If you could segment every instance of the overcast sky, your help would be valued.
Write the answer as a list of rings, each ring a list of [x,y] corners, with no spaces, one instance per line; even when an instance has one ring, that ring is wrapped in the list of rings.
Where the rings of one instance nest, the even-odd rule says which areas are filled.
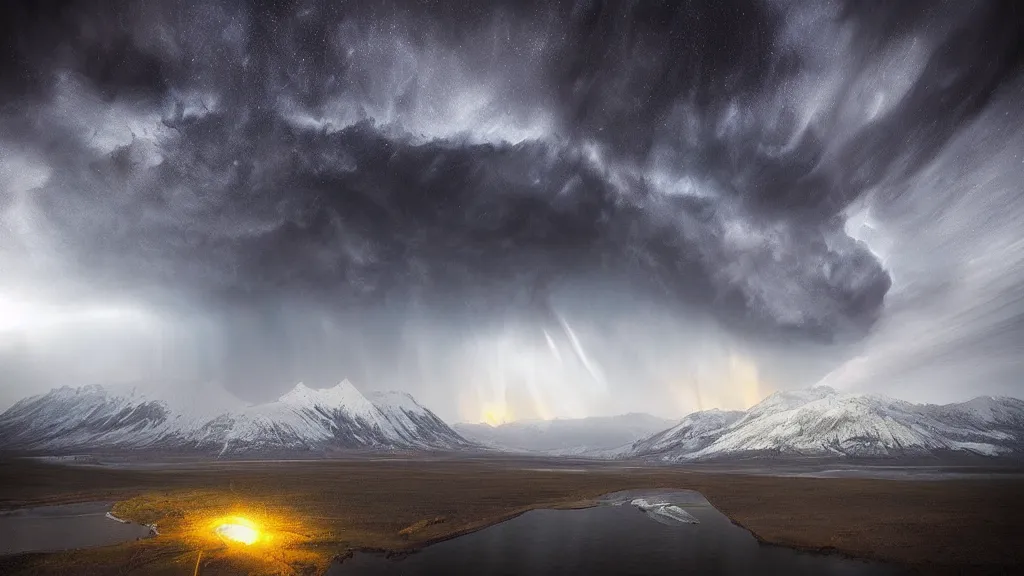
[[[250,403],[274,399],[299,382],[322,388],[347,377],[362,390],[405,389],[449,421],[590,416],[642,411],[673,418],[704,407],[745,408],[772,391],[826,383],[843,390],[883,393],[913,401],[950,402],[985,394],[1024,396],[1024,8],[1016,2],[796,2],[739,0],[642,2],[260,2],[143,0],[130,2],[15,2],[3,7],[0,87],[0,410],[21,397],[64,385],[133,385],[177,395],[219,385]]]

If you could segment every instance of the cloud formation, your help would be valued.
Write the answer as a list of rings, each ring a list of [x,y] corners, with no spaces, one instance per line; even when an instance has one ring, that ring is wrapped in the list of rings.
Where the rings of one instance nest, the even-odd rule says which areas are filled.
[[[954,265],[920,227],[957,239],[967,263],[985,242],[1009,241],[1014,225],[1000,219],[984,239],[967,232],[991,211],[1014,215],[1020,191],[1010,180],[976,179],[1020,166],[1006,153],[972,161],[955,152],[978,144],[993,152],[1019,139],[1020,9],[1012,3],[877,6],[851,2],[498,3],[465,7],[430,2],[178,2],[110,6],[85,2],[10,7],[7,22],[17,22],[2,79],[0,305],[21,311],[59,301],[77,309],[135,306],[155,318],[159,354],[133,372],[95,368],[88,379],[216,379],[243,396],[262,398],[296,381],[353,379],[365,387],[407,387],[452,417],[459,397],[480,395],[479,374],[496,372],[496,397],[521,392],[550,416],[608,411],[617,395],[634,394],[641,410],[696,373],[713,373],[707,386],[727,386],[737,362],[761,367],[774,388],[811,383],[849,358],[887,358],[904,368],[911,359],[886,342],[915,338],[900,319],[940,305],[912,294]],[[55,376],[25,365],[37,347],[19,338],[19,352],[1,351],[31,389]],[[1020,287],[1020,262],[1002,257],[984,270]],[[994,324],[965,322],[970,343],[991,336]],[[968,303],[981,277],[952,281]],[[984,211],[952,210],[970,190]],[[882,233],[868,238],[856,221],[866,213]],[[871,373],[874,381],[904,369],[889,366]],[[883,256],[878,242],[887,242],[904,256]],[[720,352],[693,355],[697,341]],[[1002,363],[999,389],[1014,372]],[[639,324],[652,314],[672,321]]]

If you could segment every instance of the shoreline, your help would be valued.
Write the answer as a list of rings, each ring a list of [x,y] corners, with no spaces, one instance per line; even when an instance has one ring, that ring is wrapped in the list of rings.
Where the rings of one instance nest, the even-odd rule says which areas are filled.
[[[160,526],[160,536],[138,544],[46,556],[16,564],[0,558],[0,572],[61,573],[51,566],[91,576],[117,573],[118,567],[168,571],[169,564],[183,559],[207,537],[207,524],[218,516],[242,512],[284,538],[273,545],[292,564],[318,570],[357,552],[403,555],[504,522],[536,509],[579,509],[595,506],[603,495],[624,490],[695,490],[732,523],[750,533],[759,544],[878,563],[919,572],[981,570],[1012,572],[1024,565],[1018,518],[1024,517],[1024,482],[1014,478],[940,481],[773,477],[676,468],[628,468],[584,464],[585,472],[537,471],[535,460],[317,461],[305,463],[248,463],[205,469],[116,470],[0,461],[0,509],[103,500],[115,502],[112,512],[121,519]],[[234,549],[203,555],[202,564],[221,574],[249,573],[245,561],[254,561],[259,552]]]
[[[332,563],[342,564],[356,554],[383,554],[387,559],[400,558],[417,553],[431,546],[454,539],[495,526],[536,510],[578,510],[602,506],[598,499],[616,492],[610,492],[593,499],[570,501],[561,504],[532,506],[495,518],[481,521],[473,525],[464,527],[403,547],[353,547],[332,558]],[[711,506],[725,517],[734,525],[749,533],[760,545],[777,547],[815,555],[838,557],[851,560],[884,564],[910,571],[918,571],[924,568],[919,565],[902,563],[874,556],[860,554],[832,546],[810,546],[767,539],[724,512],[708,500]],[[626,488],[626,490],[646,490],[641,488]],[[708,499],[702,492],[693,491]]]
[[[578,510],[600,506],[599,498],[615,492],[609,492],[593,498],[532,505],[495,517],[482,520],[460,528],[401,546],[355,546],[333,556],[319,574],[324,574],[333,563],[342,564],[356,554],[381,554],[388,558],[399,558],[417,553],[430,546],[471,534],[508,521],[535,510]],[[732,523],[749,533],[761,545],[778,547],[816,555],[835,556],[851,560],[885,564],[913,573],[960,573],[960,569],[931,563],[906,563],[874,553],[854,551],[830,545],[807,545],[763,536],[717,506],[702,492],[694,490],[704,496],[712,506]],[[29,503],[12,507],[3,507],[0,511],[7,512],[30,508],[102,501],[111,502],[111,508],[128,500],[114,500],[98,498],[98,494],[84,494],[80,493],[49,500]],[[60,555],[73,555],[78,552],[129,548],[135,543],[126,543],[92,548],[47,552],[25,552],[0,556],[0,561],[7,560],[17,562],[23,559],[40,559]],[[162,534],[158,533],[146,542],[151,545],[172,544],[170,540],[161,540]],[[131,522],[142,525],[141,519],[128,518],[117,518],[121,522]],[[624,489],[629,490],[644,490],[649,488],[641,486]],[[331,546],[336,543],[319,543],[318,546]]]
[[[412,542],[404,546],[356,546],[334,555],[328,564],[342,564],[356,554],[382,554],[388,559],[399,558],[417,553],[431,546],[483,530],[514,519],[534,510],[579,510],[601,506],[599,499],[619,490],[588,499],[531,505],[496,517],[484,519],[423,540]],[[915,565],[908,565],[881,558],[859,554],[831,546],[809,546],[767,539],[724,512],[708,500],[711,506],[724,515],[733,524],[751,534],[760,545],[774,546],[817,555],[836,556],[853,560],[883,563],[906,569],[912,569]],[[77,494],[56,502],[37,503],[5,509],[11,511],[49,506],[103,501],[86,494]],[[0,558],[13,559],[20,557],[42,557],[59,554],[72,554],[85,550],[114,549],[118,547],[130,547],[132,543],[126,543],[92,548],[50,552],[26,552],[0,556]],[[106,516],[123,523],[129,522],[143,525],[140,519],[115,517],[109,511]],[[161,542],[159,533],[149,540],[150,545],[170,544],[170,540]],[[111,509],[118,504],[128,500],[119,500],[111,502]],[[643,491],[644,486],[625,489]],[[331,546],[339,543],[320,543],[321,546]],[[704,493],[694,490],[706,499]]]
[[[342,562],[356,553],[384,554],[388,558],[395,556],[401,557],[419,552],[430,546],[454,539],[486,529],[514,519],[529,512],[537,510],[575,510],[591,508],[601,505],[596,501],[589,500],[565,503],[565,505],[544,505],[532,506],[512,512],[496,518],[484,520],[425,540],[416,542],[407,547],[395,548],[365,547],[354,547],[337,556],[334,561]]]

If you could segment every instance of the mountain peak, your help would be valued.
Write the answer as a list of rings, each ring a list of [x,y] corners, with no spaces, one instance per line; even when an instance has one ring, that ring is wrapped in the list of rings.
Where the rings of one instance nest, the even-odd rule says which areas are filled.
[[[324,395],[345,394],[360,394],[358,390],[354,387],[349,380],[345,379],[334,386],[329,388],[312,388],[308,386],[303,382],[297,383],[292,390],[279,397],[279,401],[283,401],[307,399],[311,397],[321,399]]]
[[[827,398],[840,396],[836,390],[826,385],[814,386],[816,387],[775,391],[747,411],[751,414],[759,414],[765,412],[790,409],[811,402]]]
[[[737,412],[738,419],[717,422],[708,411],[688,416],[677,426],[635,444],[632,450],[635,455],[652,455],[664,460],[702,459],[728,455],[765,453],[804,456],[898,457],[951,452],[970,452],[991,456],[1019,452],[1024,431],[1024,402],[1007,399],[978,398],[964,403],[939,406],[916,404],[879,395],[839,392],[824,385],[813,388],[775,392],[746,412]]]
[[[346,378],[341,381],[329,390],[343,391],[359,393],[355,386]]]
[[[199,413],[182,409],[188,406],[169,405],[165,400],[151,401],[133,392],[123,394],[101,387],[59,388],[47,394],[22,400],[0,415],[0,448],[57,453],[70,450],[146,448],[224,453],[234,453],[285,450],[389,449],[400,448],[425,449],[461,449],[470,445],[435,415],[404,393],[386,394],[380,408],[363,395],[346,379],[330,388],[314,389],[300,382],[276,401],[253,406],[233,407],[211,413]],[[201,404],[206,405],[205,396],[191,393],[190,398],[202,398]]]
[[[314,390],[305,385],[303,382],[299,382],[293,389],[278,398],[278,401],[283,402],[300,402],[310,397]]]
[[[372,420],[378,411],[377,407],[358,390],[349,380],[345,379],[330,388],[317,389],[311,388],[302,383],[297,384],[293,389],[279,398],[280,403],[300,408],[310,408],[319,407],[333,410],[338,409],[344,410],[350,414]]]

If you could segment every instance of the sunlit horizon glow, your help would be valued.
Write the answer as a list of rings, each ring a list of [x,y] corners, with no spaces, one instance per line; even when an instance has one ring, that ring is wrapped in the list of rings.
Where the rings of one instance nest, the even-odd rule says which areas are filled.
[[[493,405],[488,405],[483,407],[480,422],[485,423],[493,427],[508,423],[515,421],[514,415],[503,406]]]

